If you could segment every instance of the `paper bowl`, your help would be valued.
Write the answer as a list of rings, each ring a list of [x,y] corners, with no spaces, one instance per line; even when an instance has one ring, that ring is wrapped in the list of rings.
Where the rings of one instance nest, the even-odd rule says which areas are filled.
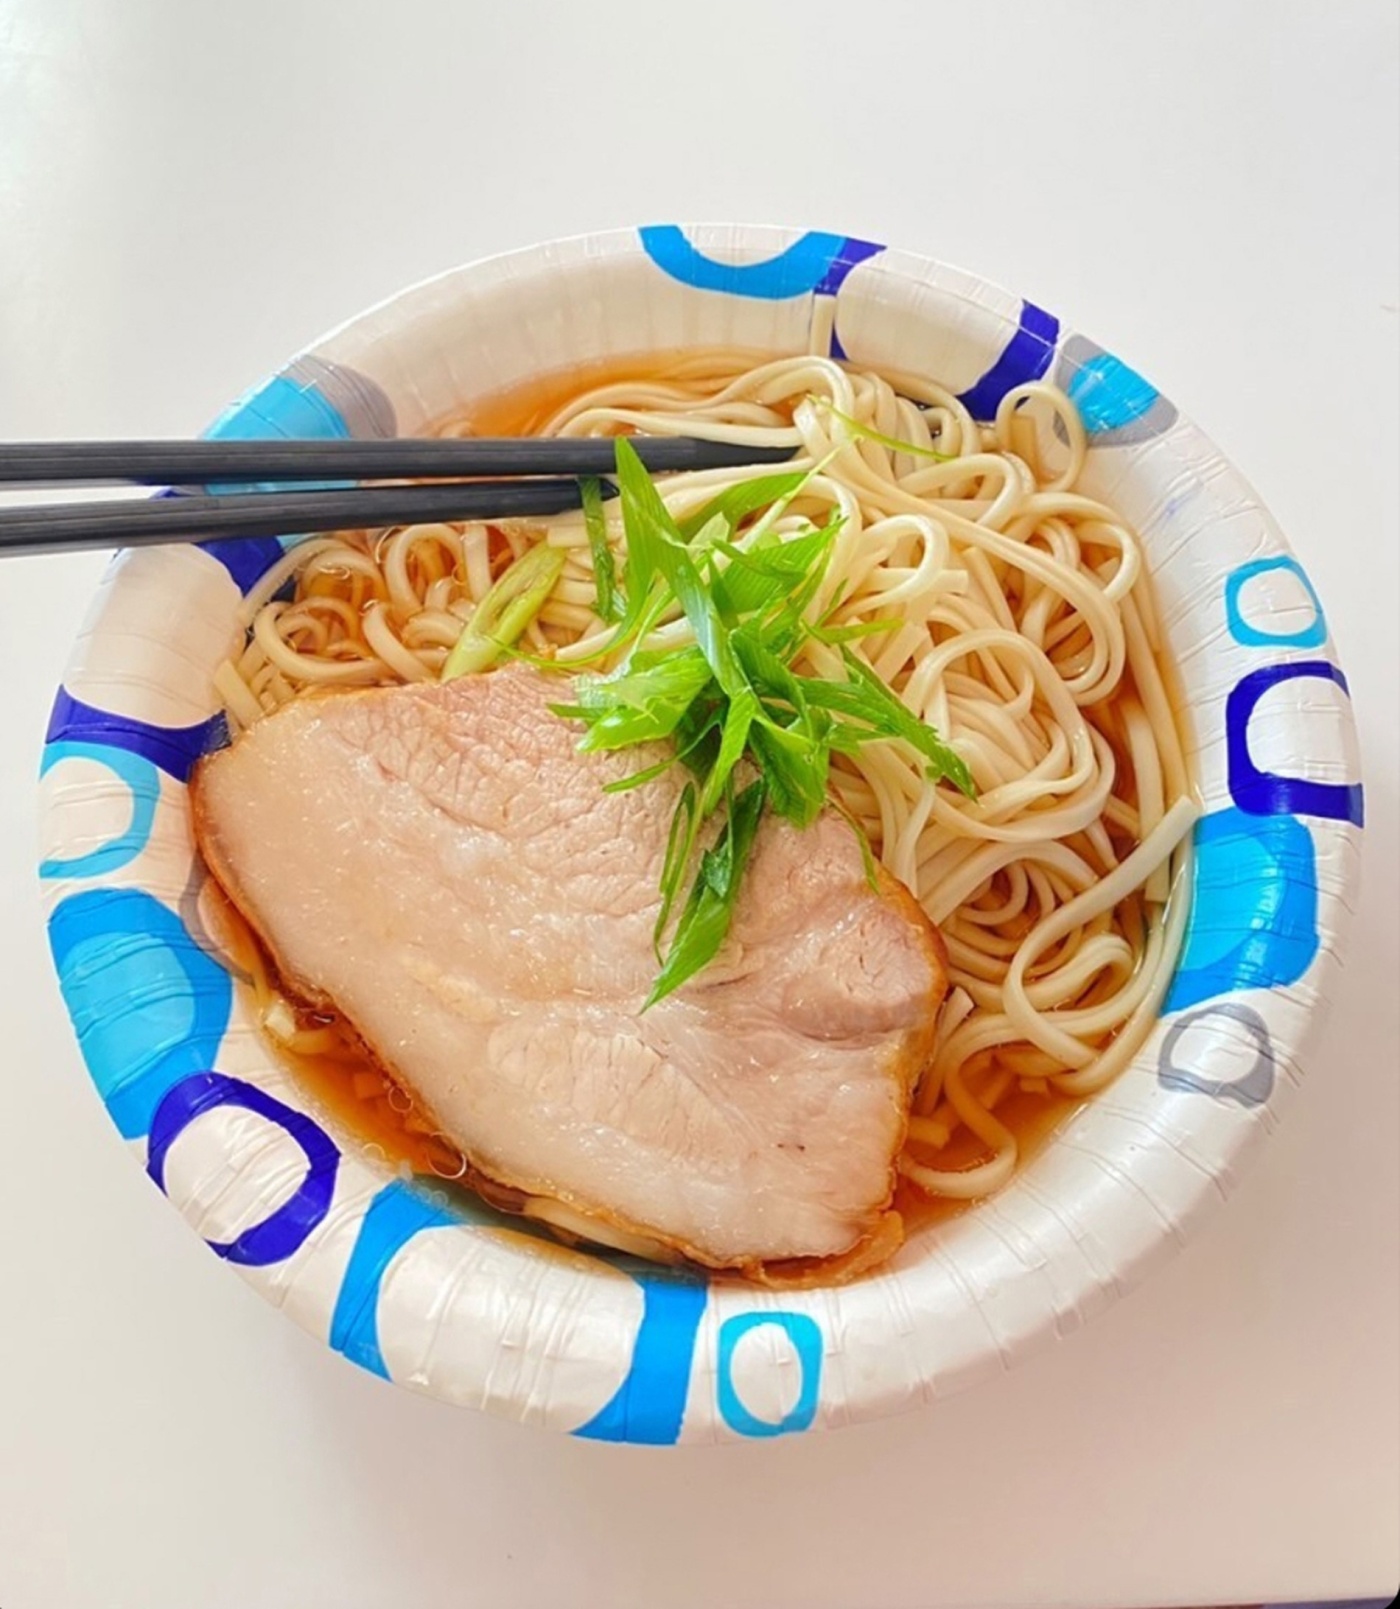
[[[437,1397],[593,1438],[650,1443],[758,1438],[863,1420],[923,1403],[987,1377],[1098,1312],[1182,1242],[1229,1191],[1296,1085],[1334,975],[1356,882],[1362,809],[1349,696],[1313,586],[1247,483],[1165,397],[1117,357],[1034,304],[944,264],[844,236],[763,228],[669,226],[580,237],[469,265],[405,292],[326,336],[225,414],[212,433],[236,437],[412,434],[447,412],[526,377],[606,355],[724,343],[788,354],[809,348],[940,378],[985,419],[1012,385],[1050,375],[1077,399],[1093,440],[1086,480],[1142,530],[1189,711],[1190,751],[1203,797],[1189,938],[1160,1022],[1129,1071],[1062,1124],[1003,1192],[956,1219],[917,1233],[885,1271],[845,1287],[782,1294],[548,1246],[434,1180],[403,1178],[333,1121],[264,1051],[245,1000],[201,922],[185,780],[220,725],[210,674],[235,641],[239,596],[282,550],[276,542],[217,542],[120,554],[104,581],[56,699],[42,764],[43,888],[61,988],[96,1088],[133,1154],[210,1248],[295,1321],[365,1369]]]

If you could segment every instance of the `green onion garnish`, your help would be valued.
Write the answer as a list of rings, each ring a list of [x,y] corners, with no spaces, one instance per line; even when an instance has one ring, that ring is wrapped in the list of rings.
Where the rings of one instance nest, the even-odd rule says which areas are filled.
[[[515,560],[492,586],[477,607],[442,667],[440,678],[443,682],[490,667],[516,642],[539,613],[560,577],[566,558],[565,550],[540,543]]]
[[[897,624],[880,620],[835,628],[830,609],[815,624],[806,618],[821,588],[840,527],[839,518],[780,541],[771,520],[798,495],[812,471],[766,476],[733,486],[678,525],[628,440],[619,437],[616,450],[625,554],[624,578],[618,581],[600,506],[585,493],[585,516],[598,586],[598,614],[618,626],[609,646],[626,651],[614,671],[575,677],[573,703],[554,706],[556,713],[585,725],[581,750],[615,750],[666,739],[692,775],[676,805],[661,881],[661,908],[656,935],[661,969],[645,1005],[654,1004],[699,972],[717,953],[728,932],[749,852],[765,809],[806,827],[826,804],[830,757],[878,741],[902,740],[920,753],[928,775],[973,794],[973,780],[963,760],[846,646],[850,640]],[[695,645],[667,652],[644,648],[641,642],[665,612],[678,606],[693,629]],[[810,638],[840,646],[845,680],[800,675],[792,667]],[[711,847],[703,851],[668,944],[665,936],[704,825],[719,814],[722,823]],[[672,762],[663,762],[612,785],[614,789],[643,785]],[[738,534],[742,521],[767,511],[759,536]],[[894,449],[940,457],[920,448],[879,438]],[[741,765],[757,775],[741,787]]]
[[[853,438],[870,441],[898,454],[905,454],[929,459],[936,462],[951,462],[955,455],[942,453],[932,448],[894,438],[866,425],[844,413],[824,398],[815,399],[836,419],[842,423]]]

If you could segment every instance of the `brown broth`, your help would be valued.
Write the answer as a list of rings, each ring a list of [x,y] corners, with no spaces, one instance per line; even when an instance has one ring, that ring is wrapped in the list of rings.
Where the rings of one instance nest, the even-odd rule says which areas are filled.
[[[368,1147],[378,1148],[390,1164],[446,1179],[462,1178],[468,1171],[460,1152],[423,1118],[412,1095],[378,1065],[351,1026],[333,1012],[299,1002],[275,985],[295,1015],[298,1029],[332,1041],[326,1051],[296,1052],[271,1035],[264,1036],[276,1059],[293,1073],[335,1123]],[[674,364],[696,357],[692,351],[632,354],[549,372],[483,398],[444,419],[424,434],[534,435],[552,414],[583,390],[630,380],[664,378]],[[1018,1168],[1042,1149],[1053,1134],[1085,1104],[1085,1099],[1012,1087],[996,1108],[997,1119],[1017,1137]],[[272,965],[248,927],[211,880],[206,884],[207,918],[239,968],[274,980]],[[894,1198],[910,1235],[960,1216],[978,1201],[931,1199],[901,1177]],[[963,1128],[936,1157],[939,1169],[961,1170],[986,1159],[985,1147]],[[1183,732],[1189,731],[1189,715],[1176,667],[1159,659],[1170,702]],[[521,1197],[481,1179],[471,1180],[499,1207],[517,1211]],[[758,364],[769,354],[745,354]],[[1132,686],[1131,670],[1125,670],[1125,683]]]
[[[298,1033],[313,1034],[326,1043],[309,1052],[296,1050],[264,1028],[261,1036],[279,1064],[288,1069],[334,1122],[368,1146],[378,1146],[391,1164],[405,1163],[416,1173],[453,1177],[460,1171],[461,1156],[422,1119],[412,1096],[378,1065],[354,1030],[334,1011],[300,1001],[279,981],[272,958],[212,875],[201,886],[198,918],[233,971],[251,980],[255,1016],[266,998],[275,993],[293,1013]]]
[[[1012,1088],[995,1107],[996,1118],[1015,1136],[1017,1144],[1017,1172],[1042,1149],[1059,1127],[1084,1106],[1084,1099],[1052,1093],[1043,1094]],[[971,1200],[927,1196],[901,1175],[897,1186],[894,1205],[904,1218],[908,1237],[926,1227],[949,1222],[988,1199],[982,1196]],[[955,1133],[931,1164],[949,1172],[969,1168],[988,1157],[985,1148],[964,1128]]]
[[[548,419],[579,393],[606,385],[639,380],[664,380],[675,365],[697,357],[695,351],[680,350],[627,354],[563,368],[535,376],[480,399],[438,421],[426,434],[449,434],[465,427],[468,433],[481,436],[526,436],[538,433]],[[750,360],[755,366],[772,358],[773,353],[735,351],[734,357]]]

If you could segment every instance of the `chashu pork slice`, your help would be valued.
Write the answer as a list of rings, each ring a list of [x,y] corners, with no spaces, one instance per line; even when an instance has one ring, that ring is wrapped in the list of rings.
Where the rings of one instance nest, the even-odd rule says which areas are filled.
[[[903,885],[883,874],[872,890],[852,828],[831,810],[805,831],[770,816],[760,826],[725,947],[690,983],[644,1013],[640,1009],[658,969],[651,939],[668,831],[683,779],[675,767],[635,790],[606,794],[603,785],[665,757],[663,748],[580,755],[579,728],[550,712],[560,681],[515,667],[458,681],[304,697],[286,705],[199,766],[193,791],[196,834],[208,866],[269,947],[286,985],[311,1002],[332,1003],[484,1176],[664,1244],[710,1266],[754,1271],[793,1259],[859,1258],[861,1246],[898,1244],[898,1219],[888,1214],[914,1081],[931,1048],[935,1013],[946,987],[941,939]]]

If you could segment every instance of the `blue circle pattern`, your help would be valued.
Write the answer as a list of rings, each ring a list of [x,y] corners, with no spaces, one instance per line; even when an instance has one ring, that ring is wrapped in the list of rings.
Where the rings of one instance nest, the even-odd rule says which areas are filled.
[[[1113,354],[1099,353],[1077,368],[1069,381],[1068,393],[1077,406],[1089,435],[1096,435],[1126,427],[1148,413],[1158,399],[1160,393]]]
[[[821,1372],[823,1343],[820,1329],[810,1316],[798,1312],[770,1311],[737,1315],[726,1320],[719,1331],[717,1381],[719,1409],[727,1425],[748,1437],[770,1437],[808,1429],[815,1418]],[[797,1354],[801,1371],[801,1384],[797,1401],[787,1415],[775,1422],[758,1418],[742,1403],[735,1389],[733,1374],[735,1348],[744,1335],[764,1327],[775,1327],[783,1331]]]
[[[1195,869],[1187,940],[1163,1009],[1168,1014],[1230,992],[1288,985],[1302,977],[1318,951],[1316,857],[1313,836],[1292,813],[1258,816],[1237,808],[1225,808],[1201,818],[1194,833]]]
[[[193,939],[174,911],[142,889],[101,887],[79,890],[61,899],[49,919],[49,938],[62,993],[90,1074],[120,1133],[129,1140],[147,1136],[159,1102],[181,1079],[213,1066],[230,1018],[232,986],[229,976]]]
[[[1322,604],[1301,565],[1290,555],[1272,555],[1249,562],[1237,568],[1227,580],[1225,599],[1227,624],[1233,638],[1244,647],[1312,649],[1325,644],[1328,630]],[[1279,571],[1294,575],[1306,591],[1313,609],[1313,619],[1305,626],[1291,633],[1275,633],[1262,630],[1245,620],[1240,605],[1242,590],[1247,583],[1260,575]]]
[[[460,1221],[459,1217],[435,1203],[406,1181],[395,1179],[374,1195],[360,1224],[354,1246],[338,1292],[329,1333],[329,1345],[369,1371],[386,1379],[391,1378],[381,1350],[378,1332],[378,1304],[382,1283],[390,1262],[414,1236],[427,1229],[445,1227]]]
[[[394,409],[388,396],[367,377],[345,367],[305,355],[245,395],[219,418],[206,434],[210,439],[225,440],[385,438],[396,434]],[[222,564],[245,595],[300,537],[212,539],[198,545]],[[298,482],[297,490],[349,486],[351,481]],[[258,483],[262,489],[276,489],[276,483]]]
[[[86,757],[96,759],[105,753],[112,768],[120,774],[121,754],[136,755],[180,782],[186,782],[199,756],[227,742],[227,724],[222,713],[184,727],[165,727],[91,706],[60,687],[50,714],[41,776],[65,752],[81,745]]]
[[[1092,444],[1104,446],[1134,446],[1165,433],[1177,420],[1176,408],[1148,382],[1116,356],[1078,334],[1068,337],[1058,357],[1055,379],[1077,406]]]
[[[335,1143],[313,1119],[215,1068],[232,1009],[232,982],[166,905],[140,889],[95,886],[68,892],[51,912],[49,936],[62,991],[91,1075],[121,1134],[148,1138],[148,1170],[160,1185],[172,1141],[201,1113],[219,1105],[238,1104],[282,1126],[304,1151],[307,1171],[295,1194],[264,1221],[211,1248],[230,1261],[263,1267],[292,1255],[330,1212],[340,1157]],[[1345,691],[1345,679],[1328,661],[1275,665],[1245,678],[1227,703],[1231,806],[1199,822],[1194,900],[1184,956],[1164,1010],[1171,1013],[1243,989],[1273,988],[1301,977],[1318,949],[1316,853],[1301,813],[1361,824],[1361,788],[1335,788],[1259,773],[1249,760],[1248,724],[1261,692],[1288,676],[1323,675]],[[77,756],[105,764],[132,792],[132,818],[126,833],[82,857],[46,862],[43,875],[80,883],[131,864],[146,847],[159,798],[158,770],[183,783],[200,754],[224,739],[219,717],[175,730],[96,708],[60,688],[51,719],[44,768]],[[668,1444],[682,1433],[698,1335],[709,1297],[705,1279],[621,1258],[608,1260],[638,1282],[644,1307],[627,1375],[613,1398],[575,1433],[596,1439]],[[823,1336],[814,1319],[796,1312],[758,1311],[728,1317],[719,1328],[716,1403],[722,1422],[741,1437],[766,1437],[807,1428],[815,1421],[822,1379]],[[413,1181],[395,1180],[378,1191],[362,1217],[330,1323],[329,1344],[374,1373],[387,1376],[376,1313],[386,1271],[415,1235],[472,1219]],[[393,434],[393,408],[372,381],[340,366],[304,359],[253,392],[214,428],[223,436]],[[704,257],[673,225],[641,231],[641,246],[661,270],[698,290],[765,298],[837,294],[850,269],[883,249],[845,236],[810,233],[766,263],[734,265]],[[1176,416],[1154,390],[1117,360],[1073,336],[1074,369],[1069,382],[1097,442],[1119,443],[1165,427]],[[757,1417],[740,1399],[734,1377],[734,1350],[744,1335],[767,1324],[782,1328],[802,1367],[798,1401],[776,1424]],[[1024,302],[1018,326],[1001,354],[963,398],[976,414],[988,417],[1009,388],[1049,371],[1061,330],[1054,317]],[[1312,647],[1316,625],[1282,640],[1251,630],[1238,614],[1240,588],[1264,567],[1291,568],[1313,592],[1294,560],[1277,559],[1243,565],[1226,584],[1226,611],[1231,632],[1246,647]],[[1256,1070],[1245,1083],[1222,1087],[1172,1066],[1169,1052],[1196,1013],[1177,1027],[1158,1072],[1164,1086],[1251,1106],[1262,1103],[1273,1084]],[[284,551],[281,543],[201,543],[245,592]],[[1213,1007],[1244,1022],[1270,1069],[1272,1051],[1262,1019],[1241,1004]]]
[[[629,1258],[617,1258],[612,1265],[629,1274],[643,1291],[643,1313],[628,1373],[610,1401],[574,1434],[589,1439],[656,1445],[674,1444],[681,1432],[699,1326],[708,1302],[704,1277],[684,1270],[670,1270]]]
[[[160,795],[159,774],[154,764],[142,755],[103,744],[62,740],[46,744],[39,774],[43,777],[59,762],[83,758],[106,767],[130,791],[131,817],[124,831],[100,847],[80,856],[43,859],[38,870],[40,878],[91,878],[119,869],[138,857],[150,839]]]
[[[1331,661],[1314,659],[1272,662],[1246,673],[1228,694],[1225,707],[1227,779],[1232,804],[1200,819],[1194,831],[1195,864],[1190,914],[1183,952],[1162,1010],[1170,1014],[1240,990],[1282,988],[1302,978],[1319,950],[1317,856],[1313,833],[1302,818],[1308,816],[1361,827],[1365,821],[1362,785],[1325,783],[1262,771],[1251,758],[1250,726],[1261,699],[1272,688],[1296,679],[1322,679],[1350,695],[1346,677]],[[1326,640],[1326,623],[1317,595],[1301,566],[1289,555],[1248,561],[1226,578],[1222,607],[1228,631],[1241,646],[1276,650],[1309,647]],[[1255,575],[1280,568],[1297,575],[1315,605],[1315,620],[1300,631],[1278,637],[1250,627],[1240,612],[1241,589]],[[1158,1079],[1162,1087],[1248,1106],[1262,1105],[1274,1083],[1256,1071],[1252,1083],[1221,1082],[1177,1068],[1172,1058],[1179,1034],[1174,1028],[1159,1052]],[[1251,1012],[1250,1030],[1260,1051],[1257,1065],[1274,1062],[1271,1038],[1264,1020]],[[1221,1005],[1220,1012],[1237,1015],[1247,1007]]]
[[[766,300],[785,300],[808,294],[834,295],[855,265],[885,249],[879,244],[817,231],[806,233],[772,258],[752,263],[724,262],[701,253],[676,225],[647,226],[638,231],[642,248],[654,264],[669,276],[693,289]]]
[[[1275,1080],[1274,1053],[1267,1025],[1257,1012],[1240,1002],[1219,1000],[1177,1019],[1165,1036],[1160,1059],[1159,1080],[1164,1088],[1205,1094],[1219,1100],[1230,1101],[1246,1109],[1264,1105],[1272,1093]],[[1206,1021],[1216,1024],[1218,1033],[1224,1033],[1223,1024],[1232,1023],[1242,1029],[1253,1045],[1254,1057],[1247,1071],[1231,1080],[1216,1080],[1205,1077],[1197,1068],[1176,1064],[1175,1049],[1189,1028]]]
[[[991,420],[1008,392],[1042,378],[1051,366],[1060,329],[1057,318],[1028,301],[1022,301],[1017,328],[998,358],[974,385],[960,394],[959,399],[977,421]]]
[[[246,1266],[263,1266],[285,1260],[300,1248],[329,1212],[340,1153],[327,1134],[307,1115],[279,1101],[252,1084],[209,1070],[184,1078],[165,1093],[153,1116],[149,1133],[147,1171],[160,1190],[165,1191],[165,1165],[171,1145],[198,1117],[223,1106],[241,1107],[281,1127],[301,1148],[308,1162],[305,1178],[293,1195],[264,1220],[243,1231],[231,1242],[206,1241],[216,1255]]]

